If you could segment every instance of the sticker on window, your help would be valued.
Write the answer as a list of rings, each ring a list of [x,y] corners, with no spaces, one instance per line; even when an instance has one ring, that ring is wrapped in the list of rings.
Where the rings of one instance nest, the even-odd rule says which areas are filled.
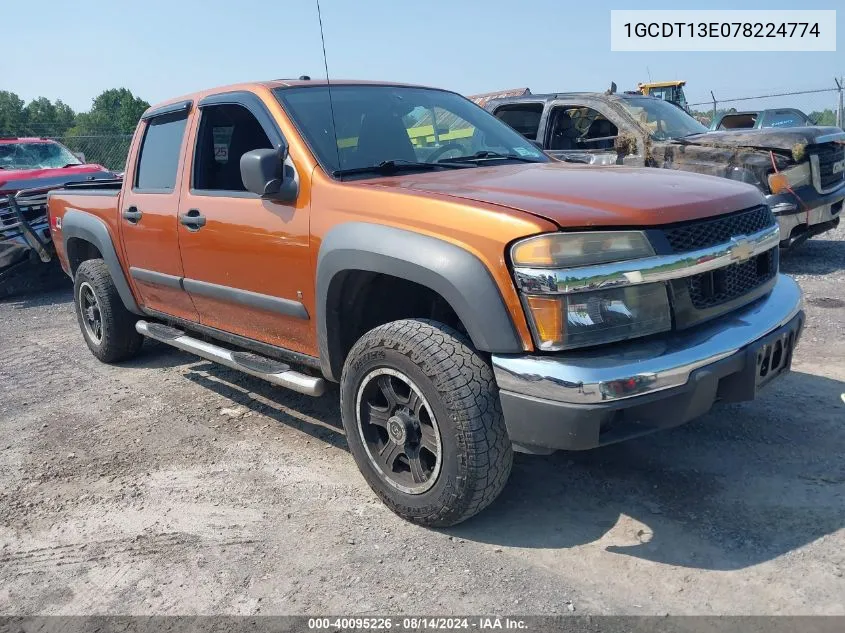
[[[232,125],[225,127],[213,127],[212,132],[214,147],[214,161],[221,163],[228,163],[229,150],[233,129]]]
[[[522,147],[517,147],[513,149],[517,152],[516,153],[523,157],[527,157],[529,156],[534,157],[538,157],[538,152],[530,150],[530,149]]]

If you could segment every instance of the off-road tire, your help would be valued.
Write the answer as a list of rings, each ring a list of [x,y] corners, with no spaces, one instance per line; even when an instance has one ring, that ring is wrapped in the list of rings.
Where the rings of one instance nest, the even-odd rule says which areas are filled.
[[[76,271],[74,278],[74,305],[80,328],[87,345],[96,358],[105,363],[112,363],[130,358],[137,354],[143,344],[143,337],[135,329],[137,317],[126,309],[118,293],[105,262],[101,259],[92,259],[83,262]],[[89,334],[85,324],[80,297],[83,286],[92,288],[97,301],[102,325],[102,339],[98,342]]]
[[[454,329],[436,321],[407,319],[392,322],[373,329],[360,338],[353,347],[344,364],[341,381],[341,413],[349,448],[366,481],[386,505],[402,518],[417,524],[433,527],[446,527],[463,521],[484,509],[502,492],[510,473],[513,457],[511,444],[507,434],[492,368],[463,335]],[[381,367],[400,372],[412,380],[421,391],[433,411],[440,432],[441,462],[438,478],[430,489],[420,494],[411,494],[398,490],[385,481],[369,456],[359,426],[356,401],[359,388],[369,374]]]

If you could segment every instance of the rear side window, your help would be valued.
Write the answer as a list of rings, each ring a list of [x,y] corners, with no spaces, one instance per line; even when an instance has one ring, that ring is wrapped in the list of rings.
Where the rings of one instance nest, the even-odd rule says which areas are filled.
[[[539,103],[523,104],[503,106],[495,110],[495,116],[513,128],[528,139],[536,141],[539,128],[541,116],[543,111],[543,104]]]
[[[783,110],[779,111],[771,111],[766,113],[763,123],[763,127],[795,127],[809,125],[808,120],[799,112],[792,110]]]
[[[174,191],[181,147],[187,120],[187,113],[180,112],[154,118],[148,122],[140,151],[134,185],[135,189],[165,192]]]

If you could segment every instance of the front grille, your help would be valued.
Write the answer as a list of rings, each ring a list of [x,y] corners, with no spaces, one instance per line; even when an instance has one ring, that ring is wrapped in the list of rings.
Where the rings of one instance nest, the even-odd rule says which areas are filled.
[[[817,146],[817,149],[810,151],[818,158],[819,178],[819,183],[821,190],[827,191],[845,183],[845,170],[841,167],[845,158],[845,144],[832,142]],[[840,165],[839,170],[834,174],[834,165]]]
[[[743,235],[750,235],[775,224],[775,219],[768,206],[762,205],[735,213],[701,221],[688,222],[664,229],[664,234],[673,252],[685,252],[709,247],[729,242],[732,237]]]
[[[694,307],[699,310],[712,308],[739,298],[772,279],[777,272],[776,249],[772,249],[746,261],[712,271],[687,278],[687,282],[690,298]]]
[[[40,194],[29,196],[22,196],[16,200],[25,220],[31,224],[45,221],[47,212],[46,194]],[[12,229],[18,227],[19,221],[10,206],[7,198],[4,197],[0,199],[0,229]]]

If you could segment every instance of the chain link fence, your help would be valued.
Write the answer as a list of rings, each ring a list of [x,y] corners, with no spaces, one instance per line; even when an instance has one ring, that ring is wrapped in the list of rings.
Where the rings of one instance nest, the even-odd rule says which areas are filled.
[[[717,118],[726,113],[771,109],[796,108],[809,116],[815,124],[845,127],[845,112],[843,112],[843,92],[845,92],[845,81],[837,79],[832,87],[809,90],[776,92],[753,96],[739,96],[724,98],[711,91],[709,100],[699,100],[688,104],[691,112],[700,122],[708,126]]]
[[[124,170],[129,150],[132,135],[98,135],[96,136],[65,136],[49,137],[63,144],[75,153],[84,155],[84,162],[99,164],[113,171],[120,172]]]

